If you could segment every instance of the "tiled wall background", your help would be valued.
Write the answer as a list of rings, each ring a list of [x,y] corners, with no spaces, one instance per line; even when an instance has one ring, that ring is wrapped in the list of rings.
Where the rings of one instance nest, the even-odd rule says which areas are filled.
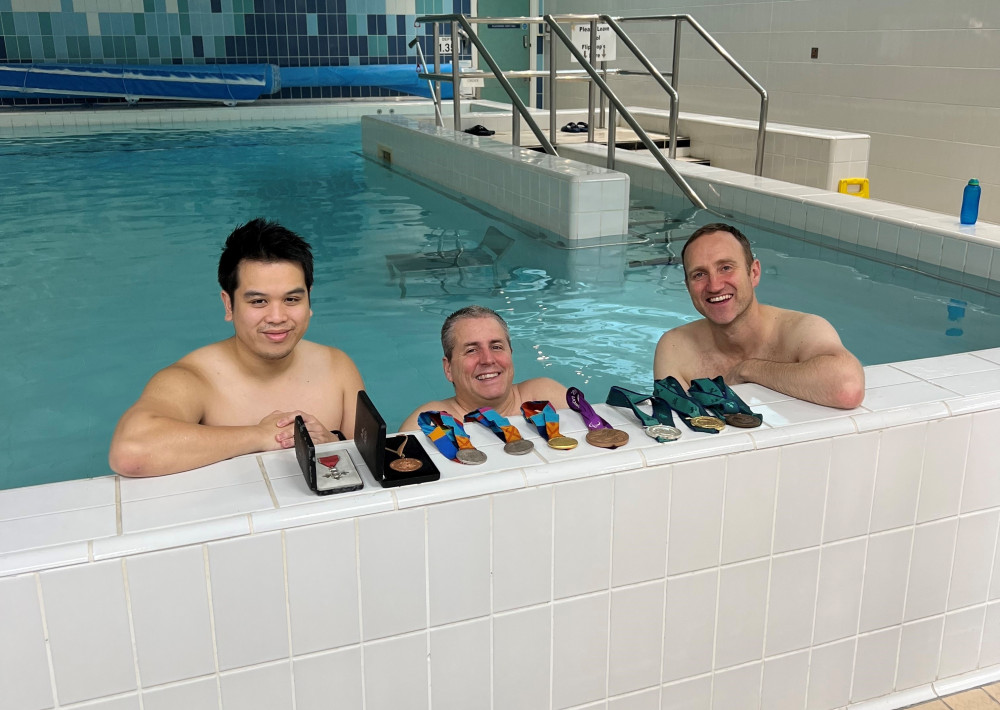
[[[0,579],[0,699],[11,710],[66,707],[103,697],[102,709],[163,708],[267,710],[337,706],[370,710],[500,708],[583,708],[609,697],[608,708],[757,707],[826,710],[904,690],[926,699],[930,682],[978,669],[1000,669],[1000,486],[989,451],[1000,417],[994,410],[695,460],[579,478],[512,491],[102,561]]]
[[[1000,4],[993,0],[841,0],[623,0],[612,7],[603,0],[548,0],[547,9],[553,12],[612,12],[619,15],[690,13],[770,92],[770,120],[806,126],[871,134],[870,174],[872,197],[957,215],[966,181],[976,176],[984,186],[979,218],[1000,223],[1000,91]],[[731,69],[711,53],[693,31],[685,31],[679,85],[681,110],[756,119],[760,100]],[[669,68],[672,28],[668,23],[661,34],[649,34],[651,23],[626,23],[626,28],[660,67]],[[619,82],[628,104],[646,106],[654,99],[648,82],[632,79]],[[568,100],[577,89],[568,84],[559,91]],[[819,59],[810,59],[810,48],[819,48]],[[574,105],[580,105],[582,94],[577,93]]]
[[[416,16],[433,13],[470,12],[470,0],[0,0],[0,62],[47,62],[139,64],[271,63],[280,66],[330,66],[415,63],[415,51],[407,48],[408,41],[431,32],[430,26],[413,27]],[[286,89],[271,98],[364,97],[390,95],[393,91],[366,87],[298,87]],[[431,50],[429,37],[422,43],[425,54]],[[18,99],[3,103],[35,102]]]

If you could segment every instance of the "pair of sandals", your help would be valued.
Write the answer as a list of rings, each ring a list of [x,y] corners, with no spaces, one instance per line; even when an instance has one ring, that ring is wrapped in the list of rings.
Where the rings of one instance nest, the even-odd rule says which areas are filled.
[[[471,128],[465,130],[466,133],[477,136],[491,136],[495,134],[495,131],[489,129],[482,125],[477,124]]]
[[[585,133],[588,129],[588,124],[584,122],[569,122],[560,129],[562,132],[573,133]]]

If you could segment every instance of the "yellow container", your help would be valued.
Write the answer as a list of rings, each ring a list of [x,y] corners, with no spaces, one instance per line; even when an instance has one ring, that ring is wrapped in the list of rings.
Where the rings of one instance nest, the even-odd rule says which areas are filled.
[[[838,193],[848,194],[865,198],[870,198],[869,189],[869,180],[866,178],[848,178],[839,180],[838,189]]]

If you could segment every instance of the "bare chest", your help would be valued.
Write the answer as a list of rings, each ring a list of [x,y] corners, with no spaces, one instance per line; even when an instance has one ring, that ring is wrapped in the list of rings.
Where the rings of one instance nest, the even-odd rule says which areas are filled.
[[[265,382],[244,379],[231,375],[218,377],[206,402],[204,424],[220,426],[243,426],[255,424],[274,411],[288,412],[299,411],[311,414],[330,427],[336,427],[342,418],[342,397],[336,395],[336,389],[328,378],[298,374],[293,374]]]

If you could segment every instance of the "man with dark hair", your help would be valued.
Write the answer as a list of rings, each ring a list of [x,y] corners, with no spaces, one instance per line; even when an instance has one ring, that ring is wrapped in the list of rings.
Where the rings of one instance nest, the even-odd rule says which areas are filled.
[[[401,431],[416,429],[419,414],[424,411],[446,411],[460,419],[468,412],[484,407],[491,407],[506,418],[519,413],[522,402],[539,400],[550,401],[557,410],[566,402],[566,388],[554,380],[547,378],[534,378],[515,384],[508,326],[501,316],[489,308],[473,305],[454,312],[445,320],[441,333],[443,353],[442,364],[446,378],[454,385],[455,395],[445,400],[428,402],[417,409],[403,423]]]
[[[243,454],[294,446],[294,417],[301,414],[315,443],[337,440],[330,430],[339,429],[352,438],[357,393],[364,385],[355,364],[340,350],[303,340],[311,318],[310,297],[313,275],[313,259],[310,247],[302,238],[277,223],[256,219],[234,230],[227,240],[220,259],[218,274],[226,320],[234,323],[234,337],[202,347],[154,375],[135,404],[121,417],[112,439],[109,455],[110,468],[124,476],[154,476],[188,470]]]
[[[674,376],[686,387],[692,379],[723,376],[728,385],[752,382],[797,398],[828,406],[848,409],[858,406],[864,398],[864,373],[858,360],[844,348],[836,331],[826,320],[818,316],[760,304],[754,295],[761,273],[760,262],[754,258],[749,241],[736,227],[715,222],[701,227],[689,238],[682,251],[685,282],[695,308],[704,318],[667,331],[658,341],[654,358],[654,379]]]

